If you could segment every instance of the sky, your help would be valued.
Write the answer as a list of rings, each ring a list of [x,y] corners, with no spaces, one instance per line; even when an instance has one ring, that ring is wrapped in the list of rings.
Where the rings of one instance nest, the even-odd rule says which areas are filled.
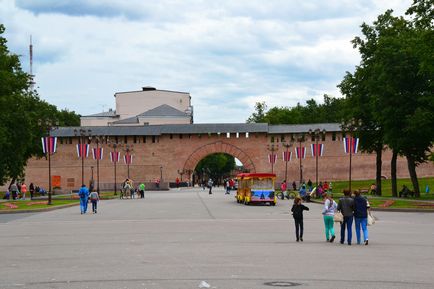
[[[0,0],[0,22],[6,26],[5,35],[10,52],[20,55],[23,70],[29,72],[29,39],[32,34],[33,50],[33,72],[40,97],[59,108],[71,110],[81,115],[95,114],[115,107],[114,93],[140,90],[144,86],[151,86],[158,89],[189,92],[192,99],[195,123],[244,123],[253,112],[256,102],[265,102],[268,107],[291,107],[313,98],[321,104],[325,93],[334,97],[342,97],[337,86],[347,71],[352,72],[360,60],[358,51],[352,47],[351,40],[360,34],[360,26],[363,22],[372,23],[378,15],[391,8],[395,15],[402,15],[411,4],[411,0],[225,0],[218,1],[194,0],[128,0]]]

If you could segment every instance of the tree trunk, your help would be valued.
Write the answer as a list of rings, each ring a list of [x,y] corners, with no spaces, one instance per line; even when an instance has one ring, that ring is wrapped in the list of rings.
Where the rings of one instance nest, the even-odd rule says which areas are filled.
[[[415,162],[413,157],[409,156],[407,156],[407,161],[410,177],[413,185],[413,189],[415,193],[415,197],[419,198],[420,197],[420,193],[418,181],[416,171],[416,167]]]
[[[397,157],[398,155],[396,151],[394,149],[393,152],[391,162],[391,178],[392,192],[392,196],[394,197],[398,197],[397,188],[397,178],[396,174],[397,169],[396,164],[397,166]]]
[[[380,196],[381,196],[381,187],[382,181],[381,177],[382,171],[382,147],[376,150],[376,194]]]

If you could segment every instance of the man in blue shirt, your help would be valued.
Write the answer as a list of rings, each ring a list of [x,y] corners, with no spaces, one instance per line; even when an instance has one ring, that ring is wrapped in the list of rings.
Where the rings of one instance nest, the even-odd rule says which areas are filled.
[[[80,189],[78,193],[80,200],[80,204],[81,214],[85,214],[87,210],[88,201],[89,195],[89,191],[85,184],[83,184]]]

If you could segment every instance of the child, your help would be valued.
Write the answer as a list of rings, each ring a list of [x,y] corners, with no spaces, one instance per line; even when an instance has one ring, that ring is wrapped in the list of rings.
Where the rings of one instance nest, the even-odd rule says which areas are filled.
[[[90,193],[90,198],[92,205],[92,210],[95,215],[97,212],[97,204],[99,200],[99,197],[98,192],[94,191]]]
[[[294,200],[294,203],[291,210],[292,212],[295,223],[296,233],[296,240],[297,242],[302,241],[303,243],[303,210],[308,210],[310,209],[302,204],[301,203],[301,198],[297,196]]]

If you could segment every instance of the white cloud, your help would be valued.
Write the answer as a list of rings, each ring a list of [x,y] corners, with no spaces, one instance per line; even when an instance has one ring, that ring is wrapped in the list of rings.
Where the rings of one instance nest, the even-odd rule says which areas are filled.
[[[394,9],[401,15],[410,4],[411,0],[382,1],[378,0],[364,1],[337,0],[323,1],[191,1],[111,1],[0,0],[0,18],[6,26],[6,36],[10,50],[21,55],[24,69],[28,70],[28,38],[33,34],[34,52],[34,72],[41,97],[61,108],[66,107],[84,115],[115,107],[113,93],[120,91],[138,90],[143,86],[149,85],[162,89],[186,91],[191,92],[196,122],[244,122],[253,111],[255,101],[265,101],[270,106],[292,106],[312,98],[322,102],[322,94],[340,95],[336,86],[341,80],[346,70],[353,70],[359,61],[358,53],[352,48],[350,40],[360,33],[360,24],[364,21],[369,23],[388,8]]]

